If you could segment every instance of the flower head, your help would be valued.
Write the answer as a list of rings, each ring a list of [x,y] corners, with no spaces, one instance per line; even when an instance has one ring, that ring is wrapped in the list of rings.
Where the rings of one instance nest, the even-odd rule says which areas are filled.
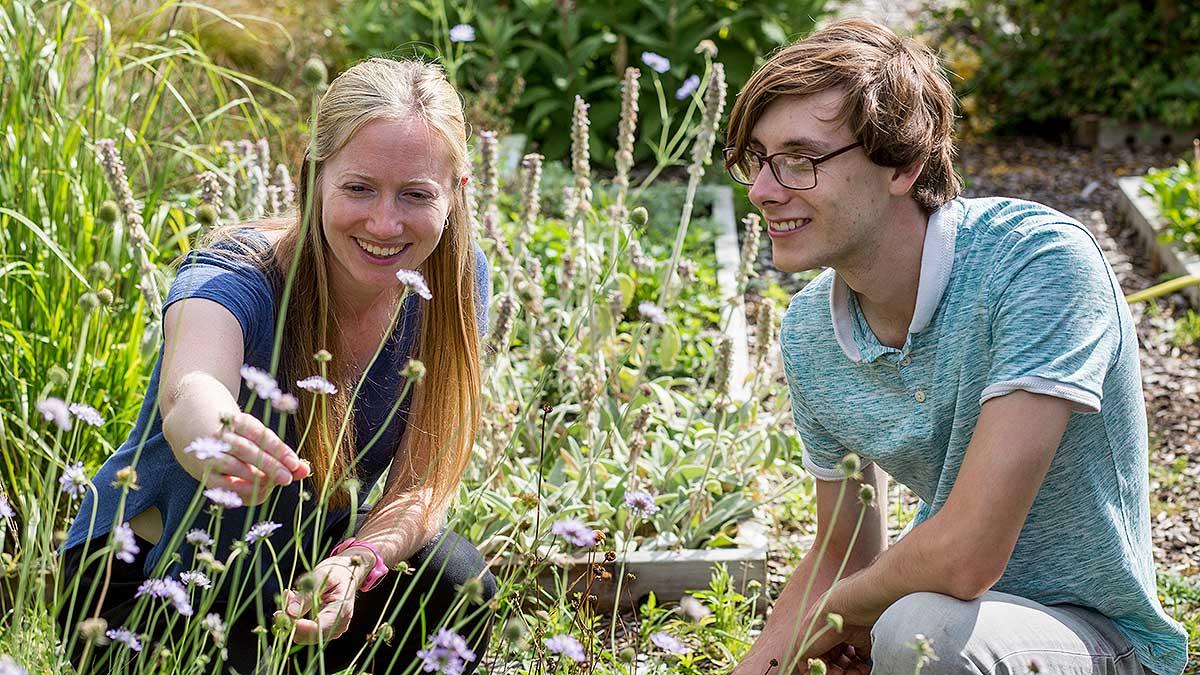
[[[639,304],[639,313],[642,318],[656,325],[662,325],[667,323],[667,317],[663,309],[650,301],[645,301]]]
[[[641,56],[642,62],[656,72],[661,74],[667,72],[671,66],[670,61],[665,57],[653,52],[644,51]]]
[[[561,521],[555,522],[552,526],[551,530],[553,534],[560,536],[568,542],[576,546],[584,547],[591,546],[596,543],[595,531],[584,524],[581,520],[573,518],[568,518]]]
[[[167,599],[182,616],[189,617],[194,613],[187,595],[186,588],[178,581],[170,577],[159,579],[147,579],[139,587],[135,593],[135,598],[147,595],[153,598]]]
[[[306,391],[314,393],[330,395],[338,393],[336,386],[320,375],[315,375],[296,382],[296,386]]]
[[[212,488],[205,490],[204,495],[218,507],[233,509],[239,508],[243,506],[243,501],[239,495],[232,491],[221,488]]]
[[[15,512],[12,508],[6,495],[0,494],[0,517],[7,518],[11,518],[15,517]]]
[[[135,539],[134,533],[128,523],[121,523],[113,532],[113,538],[119,548],[115,556],[126,563],[133,563],[136,555],[140,550]]]
[[[73,497],[82,496],[86,490],[89,480],[84,470],[82,463],[76,463],[67,468],[59,480],[62,491]]]
[[[252,526],[250,530],[245,537],[245,541],[249,543],[254,543],[259,540],[267,538],[275,531],[282,527],[281,524],[270,521],[261,521]]]
[[[69,412],[82,421],[93,426],[102,426],[104,422],[102,418],[96,409],[88,405],[80,403],[73,403],[68,406]]]
[[[11,657],[7,655],[0,655],[0,675],[28,675],[28,671],[22,667]]]
[[[460,675],[468,663],[475,661],[476,655],[468,646],[464,638],[458,634],[445,628],[441,628],[436,634],[430,637],[428,648],[418,651],[418,655],[423,661],[423,671],[428,672],[438,672],[444,675]]]
[[[692,96],[698,89],[700,82],[700,76],[693,74],[686,78],[676,92],[675,96],[677,100],[683,100]]]
[[[180,581],[189,586],[198,586],[205,589],[211,588],[211,582],[208,578],[202,571],[193,570],[184,572],[180,574]]]
[[[200,547],[209,547],[213,545],[213,539],[206,531],[198,529],[193,529],[186,534],[185,539],[189,545]]]
[[[240,369],[240,373],[247,387],[253,391],[258,397],[269,400],[276,396],[279,391],[278,385],[274,377],[264,370],[248,365],[243,365]]]
[[[66,403],[61,399],[54,397],[48,397],[37,402],[36,407],[37,412],[41,414],[45,420],[53,422],[61,431],[70,431],[72,427],[72,421],[69,409]]]
[[[201,627],[208,631],[217,644],[222,644],[225,638],[227,626],[219,614],[213,613],[209,613],[201,622]]]
[[[649,517],[656,513],[660,510],[655,501],[655,497],[651,493],[644,491],[633,491],[627,493],[625,497],[625,503],[631,512],[642,517]]]
[[[427,301],[432,299],[432,295],[422,274],[415,270],[402,270],[396,272],[397,279],[415,293]]]
[[[650,637],[652,643],[669,654],[682,655],[690,653],[691,649],[679,639],[665,632],[654,632]]]
[[[223,455],[227,453],[231,450],[230,444],[217,438],[209,436],[204,436],[195,439],[185,447],[184,452],[194,455],[197,459],[204,460]]]
[[[123,628],[112,629],[108,630],[105,634],[111,641],[123,643],[132,651],[139,652],[142,650],[142,645],[138,637],[127,628]]]
[[[476,40],[476,36],[475,29],[470,24],[457,24],[450,29],[449,34],[450,41],[455,43],[464,42],[472,42]]]
[[[575,638],[569,635],[563,634],[559,634],[546,639],[544,641],[545,646],[548,651],[554,654],[559,654],[572,660],[578,662],[584,662],[586,658],[582,644]]]
[[[281,412],[288,413],[295,412],[299,406],[299,401],[296,396],[289,393],[277,392],[271,399],[271,405],[277,410]]]
[[[691,595],[685,595],[680,599],[679,608],[679,612],[685,617],[694,622],[700,622],[711,614],[711,610],[707,608],[704,604]]]

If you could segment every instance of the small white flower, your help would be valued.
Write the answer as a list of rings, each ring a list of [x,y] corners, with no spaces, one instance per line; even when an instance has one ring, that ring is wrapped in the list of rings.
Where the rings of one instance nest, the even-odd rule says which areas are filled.
[[[79,403],[71,403],[68,408],[70,413],[80,420],[93,426],[103,426],[103,419],[95,408],[85,404]]]
[[[210,613],[201,621],[201,627],[208,631],[217,644],[223,644],[226,632],[226,624],[222,620],[220,615],[215,613]]]
[[[269,521],[262,521],[255,524],[245,536],[245,541],[249,543],[254,543],[258,540],[268,538],[272,533],[280,528],[281,524]]]
[[[6,495],[0,495],[0,517],[9,518],[15,517],[15,512],[12,508]]]
[[[693,74],[686,78],[675,94],[676,100],[683,100],[691,96],[698,88],[700,83],[700,79],[698,75]]]
[[[243,365],[240,369],[240,373],[247,387],[253,391],[259,397],[268,400],[274,397],[279,390],[276,380],[270,374],[263,370],[249,365]]]
[[[53,422],[61,431],[70,431],[72,427],[72,421],[69,409],[66,403],[61,399],[54,397],[48,397],[41,400],[36,403],[36,410],[43,416],[45,420]]]
[[[299,400],[293,395],[289,393],[277,392],[275,396],[271,399],[271,405],[277,410],[281,412],[288,413],[295,412],[299,406]]]
[[[67,468],[59,480],[62,491],[73,497],[81,496],[85,493],[89,480],[80,461]]]
[[[185,584],[189,586],[198,586],[205,589],[211,588],[211,582],[205,574],[201,571],[194,570],[181,573],[180,580]]]
[[[423,276],[417,270],[398,270],[396,274],[397,279],[404,285],[409,287],[412,291],[416,293],[427,301],[432,299],[432,295]]]
[[[642,318],[656,325],[662,325],[667,323],[667,317],[664,310],[653,303],[648,301],[645,301],[639,304],[639,313]]]
[[[239,508],[243,506],[243,502],[240,496],[235,492],[221,488],[211,488],[204,491],[204,495],[217,506],[230,509]]]
[[[198,529],[193,529],[186,534],[185,539],[190,545],[198,547],[211,547],[213,544],[213,539],[206,531]]]
[[[118,544],[119,549],[114,556],[126,563],[133,563],[136,555],[140,550],[135,539],[134,533],[128,523],[121,523],[113,532],[113,539]]]
[[[475,30],[471,25],[465,24],[458,24],[450,29],[449,35],[451,42],[472,42],[476,40],[476,35]]]
[[[193,454],[197,459],[205,460],[227,454],[231,449],[230,444],[217,438],[209,436],[204,436],[195,439],[185,447],[184,452],[189,454]]]
[[[296,382],[296,386],[306,391],[314,393],[330,395],[338,393],[336,386],[320,375],[315,375]]]
[[[126,628],[122,627],[117,629],[111,629],[106,632],[106,635],[111,641],[123,643],[132,651],[139,652],[142,650],[142,644],[136,635]]]

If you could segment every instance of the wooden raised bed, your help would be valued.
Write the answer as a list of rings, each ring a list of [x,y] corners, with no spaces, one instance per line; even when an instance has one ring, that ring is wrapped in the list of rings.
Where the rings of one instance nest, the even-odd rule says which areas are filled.
[[[1132,226],[1151,253],[1152,271],[1157,274],[1165,272],[1176,276],[1193,275],[1200,276],[1200,257],[1169,242],[1160,241],[1160,236],[1168,228],[1152,198],[1142,192],[1143,177],[1139,176],[1119,178],[1118,212]],[[1200,309],[1200,286],[1193,285],[1181,290],[1193,308]]]

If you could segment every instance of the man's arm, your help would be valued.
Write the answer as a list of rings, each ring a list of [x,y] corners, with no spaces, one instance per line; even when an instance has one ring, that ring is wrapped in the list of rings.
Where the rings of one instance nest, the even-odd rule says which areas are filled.
[[[765,627],[748,654],[735,671],[737,675],[764,675],[772,659],[777,659],[780,669],[799,646],[804,631],[799,625],[809,608],[821,598],[833,583],[844,560],[843,576],[864,568],[887,547],[886,519],[887,475],[872,464],[862,470],[861,479],[851,478],[844,481],[816,481],[818,526],[814,546],[802,559],[774,605]],[[864,507],[858,499],[864,483],[875,489],[876,499],[872,506]],[[827,536],[828,540],[823,555],[819,548]]]
[[[829,593],[827,611],[841,614],[848,625],[871,626],[888,607],[907,594],[924,591],[937,592],[965,600],[977,599],[1002,577],[1021,530],[1060,443],[1071,412],[1071,401],[1019,390],[985,402],[962,465],[946,503],[938,513],[914,529],[864,570],[834,584]]]

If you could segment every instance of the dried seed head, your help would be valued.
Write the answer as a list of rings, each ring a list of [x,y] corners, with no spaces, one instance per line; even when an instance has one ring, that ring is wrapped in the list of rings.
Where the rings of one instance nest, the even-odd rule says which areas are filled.
[[[92,278],[100,282],[108,281],[112,276],[112,270],[110,265],[104,261],[95,261],[89,268],[89,273]]]
[[[528,631],[523,620],[518,617],[514,616],[508,619],[504,625],[503,630],[503,636],[506,642],[514,646],[524,646],[527,637]]]
[[[861,461],[858,455],[854,453],[846,454],[841,461],[841,467],[847,476],[854,476],[860,471],[861,465]]]
[[[859,497],[860,502],[863,506],[870,507],[874,505],[875,501],[875,487],[869,484],[861,485]]]
[[[89,291],[82,294],[79,299],[79,305],[87,312],[93,311],[100,306],[100,301],[96,293]]]

